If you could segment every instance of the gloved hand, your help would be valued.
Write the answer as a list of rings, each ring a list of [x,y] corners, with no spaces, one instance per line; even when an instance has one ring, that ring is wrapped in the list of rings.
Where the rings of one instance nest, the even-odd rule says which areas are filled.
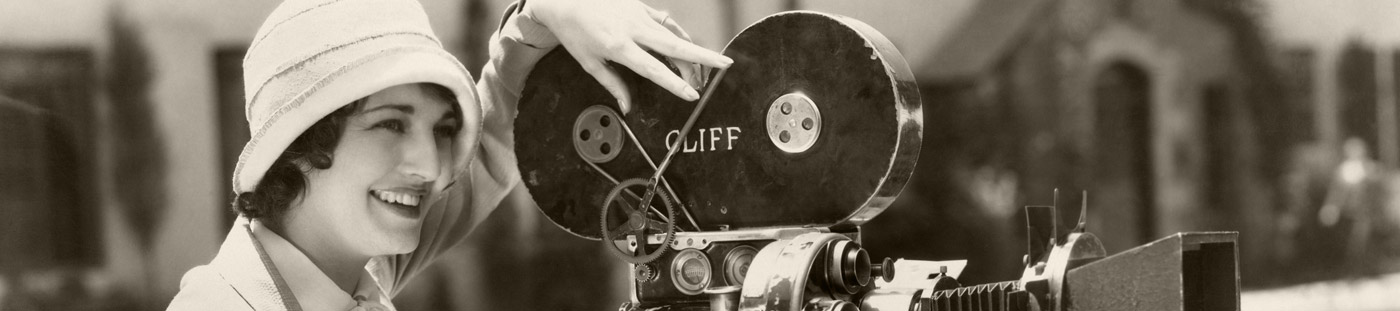
[[[628,113],[632,105],[629,91],[618,74],[606,64],[608,60],[622,65],[687,101],[697,100],[700,96],[697,90],[702,73],[696,64],[717,68],[727,68],[733,61],[724,55],[693,44],[687,34],[666,13],[654,9],[636,0],[531,0],[526,2],[522,13],[532,18],[550,30],[583,68],[595,78],[616,98],[623,113]],[[643,47],[677,60],[682,75],[675,75],[662,63],[646,52]],[[683,76],[691,78],[688,82]]]

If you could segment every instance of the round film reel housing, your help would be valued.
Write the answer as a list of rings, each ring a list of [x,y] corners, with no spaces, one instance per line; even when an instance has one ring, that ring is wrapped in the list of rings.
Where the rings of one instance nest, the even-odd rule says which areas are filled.
[[[802,11],[774,14],[744,29],[722,51],[736,61],[714,89],[708,105],[689,134],[679,132],[697,103],[681,99],[619,65],[612,65],[632,91],[633,112],[619,118],[625,126],[615,155],[599,151],[603,157],[582,157],[573,142],[582,131],[573,125],[589,107],[600,106],[617,111],[616,100],[560,47],[543,58],[527,78],[515,123],[516,151],[525,185],[543,213],[555,224],[583,238],[601,238],[598,219],[604,195],[620,180],[651,176],[672,142],[681,141],[680,149],[663,176],[674,190],[684,216],[674,222],[690,231],[692,221],[701,231],[786,226],[840,226],[864,224],[889,206],[908,182],[918,158],[922,140],[922,103],[911,72],[903,57],[883,35],[861,22],[837,15]],[[608,223],[623,223],[620,217]]]

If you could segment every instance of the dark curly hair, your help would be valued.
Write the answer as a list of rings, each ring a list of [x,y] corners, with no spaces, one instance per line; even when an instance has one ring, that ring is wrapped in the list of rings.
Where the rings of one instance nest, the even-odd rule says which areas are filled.
[[[306,175],[313,170],[322,170],[330,168],[333,164],[334,152],[345,130],[347,121],[351,116],[362,109],[368,97],[356,100],[336,110],[315,123],[294,140],[273,163],[252,191],[237,194],[231,205],[234,212],[240,213],[246,217],[259,220],[269,226],[280,227],[291,202],[304,193],[307,185]],[[447,103],[454,114],[461,118],[461,112],[454,95],[451,90],[437,84],[419,83],[420,89],[430,97]]]

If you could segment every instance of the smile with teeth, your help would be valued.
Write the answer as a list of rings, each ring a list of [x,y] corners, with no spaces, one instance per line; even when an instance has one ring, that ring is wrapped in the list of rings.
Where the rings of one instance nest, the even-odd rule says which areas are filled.
[[[399,192],[388,190],[372,190],[371,193],[380,200],[391,203],[414,207],[417,207],[421,201],[422,195]]]

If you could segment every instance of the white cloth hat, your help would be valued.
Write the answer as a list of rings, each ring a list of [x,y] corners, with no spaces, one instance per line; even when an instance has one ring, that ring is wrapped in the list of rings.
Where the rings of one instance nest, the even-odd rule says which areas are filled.
[[[483,110],[478,101],[469,72],[453,56],[446,52],[430,28],[425,11],[418,2],[411,0],[287,0],[274,10],[256,34],[243,62],[246,110],[251,138],[242,151],[234,171],[233,190],[237,193],[253,191],[271,165],[292,142],[313,124],[334,111],[354,101],[395,85],[418,83],[432,83],[444,86],[455,94],[462,113],[463,128],[458,133],[455,154],[458,158],[450,169],[455,173],[465,171],[467,159],[477,144]],[[455,178],[454,174],[442,174],[443,179]]]

